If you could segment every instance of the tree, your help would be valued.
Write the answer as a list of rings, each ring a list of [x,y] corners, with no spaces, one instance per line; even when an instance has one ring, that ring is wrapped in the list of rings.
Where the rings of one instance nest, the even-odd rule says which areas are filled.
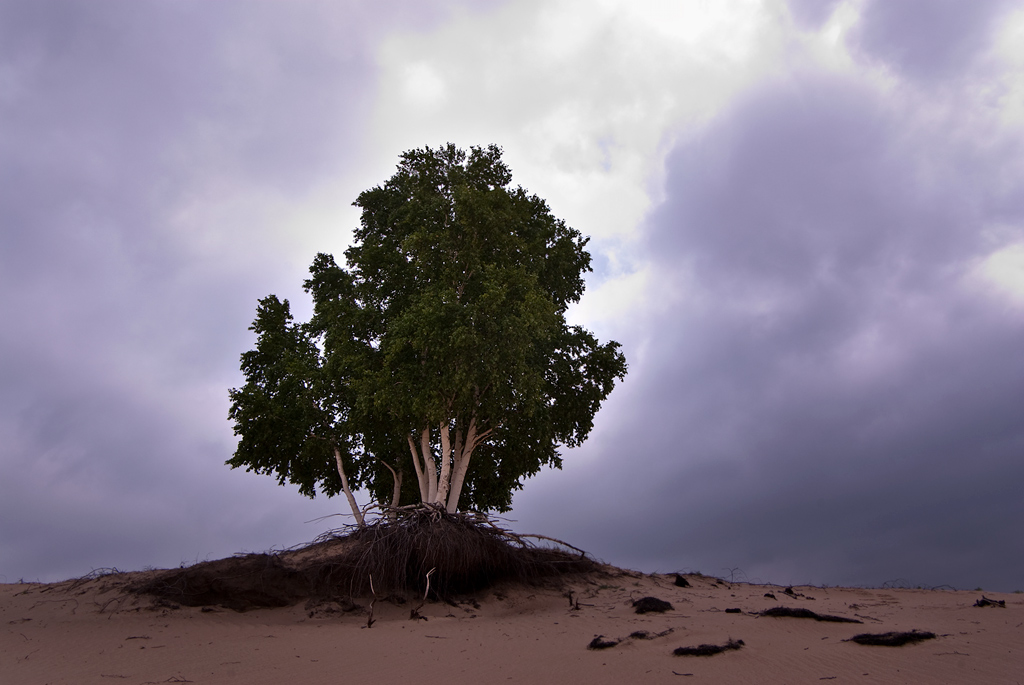
[[[566,308],[581,297],[590,261],[585,238],[552,215],[545,201],[520,187],[511,188],[511,174],[496,145],[464,151],[450,145],[404,152],[395,174],[386,183],[362,192],[354,204],[362,209],[361,223],[340,267],[331,255],[317,254],[304,287],[314,300],[314,314],[307,324],[294,323],[288,303],[272,295],[260,300],[252,329],[257,335],[256,348],[241,356],[246,385],[230,391],[230,418],[240,439],[229,466],[275,475],[280,483],[294,482],[305,495],[346,493],[358,521],[362,520],[350,490],[363,486],[392,507],[418,500],[457,512],[460,503],[478,511],[509,510],[513,492],[544,465],[561,468],[560,446],[577,447],[588,436],[601,403],[627,371],[618,342],[599,343],[588,330],[565,323]]]

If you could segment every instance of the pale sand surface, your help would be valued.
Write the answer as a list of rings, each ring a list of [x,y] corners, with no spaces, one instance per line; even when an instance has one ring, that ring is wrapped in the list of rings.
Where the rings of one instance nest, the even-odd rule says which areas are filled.
[[[0,584],[0,684],[247,683],[580,683],[1024,683],[1024,595],[984,593],[989,598],[1005,600],[1006,608],[972,606],[983,592],[899,589],[792,588],[798,597],[787,596],[780,587],[722,582],[703,576],[687,576],[692,588],[675,587],[672,575],[644,575],[607,567],[604,571],[568,581],[565,587],[504,587],[482,593],[455,606],[430,602],[421,611],[428,620],[409,620],[411,606],[376,602],[376,622],[368,629],[366,611],[311,614],[303,605],[238,613],[227,609],[168,608],[118,593],[128,574],[63,584]],[[856,634],[915,630],[936,632],[937,639],[899,647],[864,646],[844,640]],[[778,605],[861,619],[864,625],[760,616],[756,613]],[[707,657],[678,657],[671,654],[676,647],[726,643],[729,638],[744,641],[744,648]],[[671,602],[674,609],[662,614],[635,614],[631,600],[651,595]],[[595,636],[626,639],[613,648],[597,651],[586,647]],[[646,640],[628,638],[635,631],[658,633],[672,629],[668,635]],[[571,606],[565,589],[571,590],[580,607]]]

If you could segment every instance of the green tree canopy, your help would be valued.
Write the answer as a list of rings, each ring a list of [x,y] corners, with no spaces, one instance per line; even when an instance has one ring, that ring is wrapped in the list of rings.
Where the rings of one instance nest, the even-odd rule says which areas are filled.
[[[588,330],[565,323],[566,308],[581,297],[590,260],[585,237],[553,216],[544,200],[511,183],[511,173],[495,145],[463,151],[451,145],[404,152],[395,174],[384,184],[362,192],[354,204],[362,209],[361,224],[341,267],[330,254],[317,254],[304,287],[314,300],[314,314],[307,324],[294,323],[287,303],[272,295],[260,301],[252,328],[257,334],[256,348],[241,355],[245,386],[230,391],[230,416],[240,440],[229,465],[276,476],[280,483],[294,482],[305,495],[346,493],[355,510],[350,488],[367,487],[378,501],[398,505],[418,500],[447,507],[506,511],[515,491],[544,465],[561,467],[559,448],[583,443],[601,403],[627,371],[618,342],[599,343]]]

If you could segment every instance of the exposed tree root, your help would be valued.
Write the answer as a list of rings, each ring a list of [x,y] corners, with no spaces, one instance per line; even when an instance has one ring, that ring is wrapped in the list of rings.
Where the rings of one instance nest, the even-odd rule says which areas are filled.
[[[528,538],[551,540],[572,550],[577,548],[544,536],[518,535],[498,526],[482,514],[447,513],[441,506],[419,506],[396,509],[359,527],[330,532],[308,547],[281,554],[250,554],[164,571],[127,587],[134,594],[145,594],[189,606],[220,605],[240,611],[253,608],[287,606],[304,599],[326,600],[372,594],[376,598],[411,594],[441,598],[482,590],[500,581],[533,582],[565,574],[589,572],[598,565],[583,553],[573,554],[562,550],[535,546]]]
[[[526,540],[529,536],[516,534],[498,526],[485,516],[474,513],[448,513],[441,506],[417,506],[395,510],[395,519],[381,518],[349,533],[346,539],[354,544],[344,557],[319,568],[320,580],[328,587],[342,587],[353,595],[365,592],[364,579],[372,574],[378,592],[396,593],[423,592],[432,591],[435,597],[478,591],[503,580],[526,581],[567,573],[581,572],[593,569],[595,565],[585,554],[573,555],[555,549],[538,547]],[[572,549],[571,545],[544,537]]]

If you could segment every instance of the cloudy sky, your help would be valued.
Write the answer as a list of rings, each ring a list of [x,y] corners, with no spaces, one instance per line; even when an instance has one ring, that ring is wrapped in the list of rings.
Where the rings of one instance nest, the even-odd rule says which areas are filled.
[[[502,145],[516,182],[547,199],[556,215],[592,238],[595,272],[572,320],[623,344],[631,372],[607,401],[588,443],[565,457],[565,468],[533,478],[515,500],[513,528],[561,537],[610,563],[646,571],[694,570],[762,582],[1024,589],[1024,80],[1024,3],[999,0],[435,0],[380,1],[0,0],[0,581],[57,580],[107,567],[167,566],[305,542],[344,519],[311,520],[345,510],[342,500],[306,500],[289,487],[223,466],[234,450],[226,389],[242,384],[237,356],[249,347],[256,299],[271,293],[290,299],[300,320],[310,312],[301,283],[316,251],[342,253],[359,218],[351,203],[359,192],[389,178],[402,150],[441,143]]]

